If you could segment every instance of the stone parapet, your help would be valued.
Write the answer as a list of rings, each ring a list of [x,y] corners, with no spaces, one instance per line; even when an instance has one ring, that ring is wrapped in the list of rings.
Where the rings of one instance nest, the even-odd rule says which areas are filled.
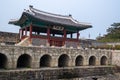
[[[83,66],[89,66],[87,65],[95,66],[108,65],[112,65],[111,62],[111,51],[107,50],[95,50],[89,49],[85,50],[87,49],[82,50],[84,49],[67,48],[51,47],[36,47],[28,46],[30,47],[16,46],[0,46],[0,56],[2,56],[3,55],[6,59],[7,68],[17,68],[18,64],[23,61],[18,61],[20,60],[25,57],[26,57],[24,62],[30,66],[26,66],[28,67],[35,68],[40,68],[40,67],[42,64],[41,60],[42,61],[44,62],[42,63],[46,63],[45,67],[59,67],[59,65],[63,65],[61,66],[66,67]],[[102,59],[103,56],[103,61]],[[46,58],[45,60],[43,59]],[[102,61],[102,65],[101,63]]]

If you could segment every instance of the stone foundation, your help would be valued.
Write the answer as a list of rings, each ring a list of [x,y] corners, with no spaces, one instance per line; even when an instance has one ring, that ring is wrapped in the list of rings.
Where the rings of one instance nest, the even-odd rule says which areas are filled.
[[[114,68],[112,67],[91,67],[87,66],[89,67],[85,66],[87,67],[72,67],[66,68],[68,67],[64,68],[49,68],[33,69],[27,69],[11,70],[1,70],[0,73],[0,80],[72,80],[70,79],[75,80],[79,80],[81,78],[88,77],[95,78],[93,77],[99,78],[99,76],[104,76],[110,74],[114,74]]]

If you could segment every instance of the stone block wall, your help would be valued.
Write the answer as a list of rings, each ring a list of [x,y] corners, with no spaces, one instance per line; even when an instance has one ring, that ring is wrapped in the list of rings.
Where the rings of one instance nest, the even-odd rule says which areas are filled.
[[[112,50],[112,64],[115,65],[120,66],[120,50]]]
[[[1,32],[0,30],[0,43],[5,43],[7,45],[13,45],[19,41],[19,34],[17,33],[4,32]]]
[[[74,42],[66,41],[65,43],[66,47],[71,48],[69,47],[76,48],[78,47],[78,42]]]
[[[32,45],[35,46],[47,46],[47,42],[48,43],[46,39],[34,38],[32,38]]]
[[[7,60],[7,68],[17,68],[18,60],[21,58],[22,60],[26,56],[24,63],[25,61],[29,61],[25,64],[28,64],[27,68],[28,67],[35,68],[40,68],[40,62],[42,61],[47,61],[45,62],[47,66],[45,67],[59,67],[60,62],[65,63],[63,66],[64,67],[71,67],[80,66],[80,65],[78,64],[82,64],[79,62],[80,59],[82,63],[83,64],[81,66],[88,66],[91,64],[89,64],[90,62],[94,63],[94,66],[101,66],[101,60],[103,56],[106,57],[106,61],[104,65],[108,65],[112,64],[111,61],[111,51],[107,50],[96,50],[86,49],[88,50],[79,49],[63,48],[53,47],[55,48],[49,47],[35,47],[29,46],[31,47],[15,46],[0,46],[0,55],[1,57],[4,56],[4,59]],[[91,57],[91,61],[90,59]],[[44,59],[45,57],[45,60]],[[104,59],[103,60],[104,62]],[[21,57],[22,56],[22,58]],[[29,64],[28,63],[29,62]]]

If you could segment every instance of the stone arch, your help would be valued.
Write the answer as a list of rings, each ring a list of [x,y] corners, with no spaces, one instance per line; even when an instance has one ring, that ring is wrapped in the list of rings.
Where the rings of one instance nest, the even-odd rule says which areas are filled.
[[[20,55],[17,61],[17,68],[30,68],[32,63],[32,57],[30,55],[26,54],[22,54],[21,57]]]
[[[65,54],[62,54],[58,59],[58,67],[68,67],[69,65],[69,56]]]
[[[0,54],[0,67],[1,69],[6,68],[7,68],[7,63],[8,61],[7,56],[1,53]]]
[[[96,57],[95,56],[91,56],[89,59],[89,65],[96,65]]]
[[[38,66],[43,67],[51,67],[51,65],[52,57],[50,55],[46,54],[44,55],[40,58],[40,65]]]
[[[84,60],[83,56],[80,55],[76,57],[75,62],[75,66],[82,66],[84,61]]]
[[[102,56],[100,60],[100,64],[103,65],[107,65],[107,57],[106,56]]]

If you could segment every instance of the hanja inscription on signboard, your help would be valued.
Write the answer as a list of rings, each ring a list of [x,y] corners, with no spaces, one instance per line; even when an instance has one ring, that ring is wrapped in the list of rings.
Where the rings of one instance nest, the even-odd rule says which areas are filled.
[[[59,26],[53,26],[52,29],[57,30],[61,30],[61,32],[64,28],[65,27]]]

